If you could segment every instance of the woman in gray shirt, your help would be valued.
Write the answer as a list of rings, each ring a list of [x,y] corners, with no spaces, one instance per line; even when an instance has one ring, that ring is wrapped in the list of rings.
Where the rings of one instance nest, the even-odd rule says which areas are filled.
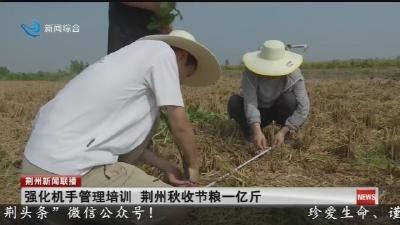
[[[290,131],[296,131],[302,127],[309,114],[309,100],[304,79],[299,68],[302,62],[302,56],[285,49],[285,45],[281,41],[273,40],[265,42],[260,51],[251,52],[244,55],[243,60],[246,68],[242,75],[241,88],[242,90],[240,94],[231,96],[228,102],[228,113],[240,126],[245,137],[249,141],[253,142],[256,147],[260,150],[266,149],[268,146],[265,136],[262,132],[262,128],[270,124],[273,120],[282,126],[280,130],[275,136],[273,145],[279,146],[284,143],[285,135]]]

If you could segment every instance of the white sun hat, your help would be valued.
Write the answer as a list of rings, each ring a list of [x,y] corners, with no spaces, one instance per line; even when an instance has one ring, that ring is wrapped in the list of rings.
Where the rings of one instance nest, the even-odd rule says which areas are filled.
[[[221,74],[221,69],[218,62],[216,57],[214,55],[208,48],[196,41],[193,35],[186,31],[182,30],[172,30],[169,34],[157,35],[151,35],[140,38],[139,40],[159,40],[163,41],[172,46],[180,48],[187,51],[194,56],[197,61],[197,68],[195,72],[189,77],[184,80],[182,84],[189,86],[204,86],[208,85],[213,84],[218,80]]]
[[[247,53],[243,55],[243,61],[246,67],[251,71],[255,73],[260,75],[273,76],[280,76],[287,75],[291,73],[299,67],[303,61],[303,57],[300,55],[289,51],[285,49],[285,44],[278,40],[269,40],[264,42],[263,47],[262,45],[261,50]]]

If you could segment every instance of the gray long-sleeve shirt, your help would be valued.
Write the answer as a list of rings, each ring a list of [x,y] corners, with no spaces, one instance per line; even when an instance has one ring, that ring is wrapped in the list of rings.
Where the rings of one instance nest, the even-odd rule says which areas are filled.
[[[297,106],[293,114],[286,119],[285,126],[286,126],[293,130],[297,130],[302,127],[309,114],[309,100],[305,84],[304,78],[299,68],[297,69],[289,75],[273,79],[267,79],[257,75],[247,70],[243,73],[241,85],[244,102],[245,113],[247,120],[250,124],[261,121],[260,114],[258,108],[270,108],[279,97],[282,94],[286,92],[293,92],[296,98]]]

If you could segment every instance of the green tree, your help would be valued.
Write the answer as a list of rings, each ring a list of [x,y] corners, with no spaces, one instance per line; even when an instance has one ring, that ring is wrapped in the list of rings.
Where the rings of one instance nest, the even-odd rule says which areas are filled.
[[[76,60],[71,60],[71,62],[69,68],[70,73],[75,75],[80,73],[82,71],[87,67],[89,66],[89,64],[84,62],[81,59],[80,61]]]
[[[225,66],[229,66],[230,64],[228,59],[226,59],[225,62]]]
[[[396,66],[399,67],[400,67],[400,56],[397,56],[396,59]]]
[[[6,75],[10,73],[10,70],[6,67],[0,67],[0,75]]]

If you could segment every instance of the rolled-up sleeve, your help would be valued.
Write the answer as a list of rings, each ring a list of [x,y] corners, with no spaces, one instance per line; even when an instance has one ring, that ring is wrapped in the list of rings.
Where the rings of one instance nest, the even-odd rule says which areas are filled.
[[[247,121],[250,124],[255,123],[259,123],[261,122],[260,113],[258,109],[257,87],[256,77],[250,73],[246,72],[244,72],[242,76],[242,80],[241,84],[243,92],[244,102],[244,108]]]
[[[293,87],[293,91],[296,98],[297,104],[297,106],[293,114],[286,120],[285,125],[291,129],[293,130],[297,130],[301,128],[305,122],[308,117],[309,113],[310,105],[308,95],[306,88],[304,79],[301,79],[295,83]]]

